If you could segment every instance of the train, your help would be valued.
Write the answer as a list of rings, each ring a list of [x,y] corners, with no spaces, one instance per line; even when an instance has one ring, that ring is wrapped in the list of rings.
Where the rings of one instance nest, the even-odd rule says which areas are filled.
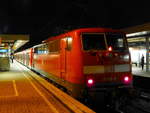
[[[109,28],[78,28],[80,29],[75,29],[61,34],[57,36],[50,37],[46,40],[43,41],[39,44],[25,50],[18,52],[14,54],[16,60],[31,69],[38,72],[63,88],[64,88],[67,93],[76,98],[86,97],[86,95],[92,95],[103,90],[117,89],[128,88],[132,87],[133,77],[131,71],[131,57],[129,52],[126,34],[122,31]]]

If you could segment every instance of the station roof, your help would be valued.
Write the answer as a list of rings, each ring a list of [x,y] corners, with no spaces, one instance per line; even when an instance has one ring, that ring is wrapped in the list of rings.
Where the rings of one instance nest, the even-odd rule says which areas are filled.
[[[8,48],[6,49],[10,48],[14,49],[12,50],[15,51],[25,44],[29,41],[29,35],[25,35],[15,34],[0,34],[0,48]]]
[[[150,23],[144,23],[139,25],[138,25],[125,28],[121,29],[123,31],[127,33],[128,34],[139,32],[143,32],[143,31],[147,32],[145,31],[149,32],[150,30]]]

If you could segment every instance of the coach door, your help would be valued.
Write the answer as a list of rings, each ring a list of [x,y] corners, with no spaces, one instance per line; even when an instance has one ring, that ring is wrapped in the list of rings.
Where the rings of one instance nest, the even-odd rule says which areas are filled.
[[[71,55],[72,43],[72,37],[67,37],[61,40],[61,62],[60,60],[61,64],[61,78],[63,79],[67,79],[65,78],[69,71],[70,67],[69,68],[70,64],[70,60],[69,60]]]
[[[66,38],[64,38],[61,40],[61,44],[60,57],[60,62],[61,74],[61,78],[64,79],[65,79],[66,69]]]

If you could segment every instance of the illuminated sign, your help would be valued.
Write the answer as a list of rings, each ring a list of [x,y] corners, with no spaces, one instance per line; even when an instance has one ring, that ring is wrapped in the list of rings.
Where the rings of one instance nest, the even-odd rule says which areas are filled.
[[[6,49],[0,49],[0,52],[8,52],[8,50]]]

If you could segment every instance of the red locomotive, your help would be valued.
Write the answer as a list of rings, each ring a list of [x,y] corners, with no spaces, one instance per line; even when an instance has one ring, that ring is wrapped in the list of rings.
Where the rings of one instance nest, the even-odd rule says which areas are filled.
[[[47,77],[67,90],[68,93],[75,97],[79,97],[83,96],[83,92],[87,91],[89,92],[96,92],[102,89],[109,90],[109,88],[123,88],[132,86],[131,62],[126,37],[124,33],[120,31],[111,29],[101,28],[81,28],[83,29],[78,29],[59,35],[60,36],[51,37],[44,41],[39,45],[37,45],[31,48],[15,54],[15,59],[27,66],[35,70]]]

